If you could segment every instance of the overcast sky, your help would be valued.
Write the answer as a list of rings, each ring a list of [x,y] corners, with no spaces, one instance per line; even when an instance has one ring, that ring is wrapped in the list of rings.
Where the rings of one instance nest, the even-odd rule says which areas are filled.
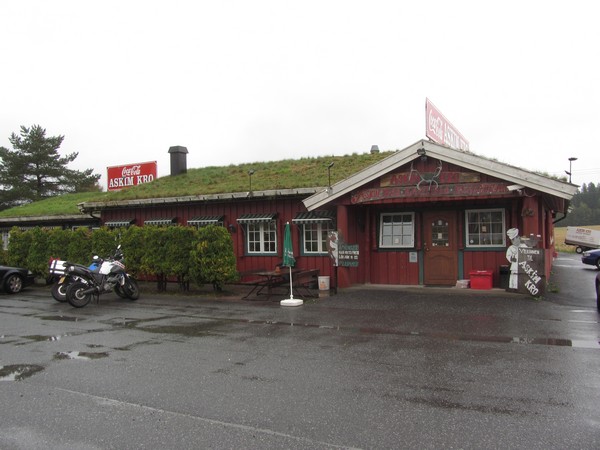
[[[159,177],[170,173],[168,148],[177,144],[188,148],[188,168],[367,152],[374,143],[382,150],[402,149],[425,137],[425,98],[429,98],[468,140],[471,152],[531,170],[562,176],[569,167],[568,157],[577,157],[572,170],[574,184],[600,183],[600,146],[596,134],[600,132],[600,4],[596,1],[465,1],[241,0],[181,1],[127,0],[94,2],[79,0],[21,0],[0,2],[0,55],[2,59],[0,89],[0,145],[11,148],[8,137],[22,126],[42,125],[50,136],[65,135],[60,154],[80,152],[73,169],[93,168],[106,187],[106,166],[158,160]]]

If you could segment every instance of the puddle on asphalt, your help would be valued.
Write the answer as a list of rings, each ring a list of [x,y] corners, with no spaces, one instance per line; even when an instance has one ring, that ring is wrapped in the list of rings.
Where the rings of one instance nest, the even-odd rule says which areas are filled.
[[[52,336],[44,335],[31,335],[23,336],[23,338],[38,342],[51,341],[57,341],[65,337],[67,337],[71,335],[69,334],[65,334],[61,335],[56,335]]]
[[[0,381],[21,381],[33,375],[38,372],[44,370],[44,367],[38,365],[20,364],[18,365],[0,366]]]
[[[87,352],[72,351],[68,352],[59,352],[55,354],[54,359],[63,360],[67,359],[72,360],[91,360],[104,358],[109,356],[108,352]]]
[[[174,334],[189,337],[198,337],[212,335],[217,335],[215,329],[220,328],[230,321],[211,321],[209,322],[205,322],[186,324],[143,327],[137,327],[138,330],[160,334]]]
[[[65,321],[76,322],[80,320],[78,317],[66,316],[59,315],[55,315],[53,316],[41,316],[40,319],[45,320],[61,321]]]

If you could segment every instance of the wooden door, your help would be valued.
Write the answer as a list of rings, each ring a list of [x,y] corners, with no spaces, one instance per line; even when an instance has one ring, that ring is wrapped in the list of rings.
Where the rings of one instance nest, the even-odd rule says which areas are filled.
[[[425,285],[455,285],[457,280],[458,268],[456,211],[432,211],[423,213],[423,248],[424,252],[423,279]]]

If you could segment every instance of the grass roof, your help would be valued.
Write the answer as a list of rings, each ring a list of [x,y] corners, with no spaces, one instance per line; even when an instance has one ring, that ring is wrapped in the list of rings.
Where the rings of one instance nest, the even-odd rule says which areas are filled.
[[[253,170],[252,181],[252,191],[278,189],[286,189],[324,187],[329,184],[327,167],[332,161],[331,184],[344,179],[392,154],[394,152],[380,152],[348,155],[344,156],[328,156],[266,162],[248,163],[237,165],[188,169],[187,173],[175,176],[164,176],[149,183],[111,192],[92,192],[63,195],[5,210],[0,212],[0,217],[15,217],[78,214],[78,204],[84,202],[100,202],[200,195],[240,192],[248,192],[250,185],[248,171]]]

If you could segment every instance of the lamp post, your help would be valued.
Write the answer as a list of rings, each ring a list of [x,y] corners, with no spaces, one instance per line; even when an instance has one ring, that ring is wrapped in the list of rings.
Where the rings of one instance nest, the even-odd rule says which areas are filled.
[[[255,172],[254,170],[250,170],[248,171],[249,179],[249,189],[250,195],[252,192],[252,176]]]
[[[572,175],[572,162],[577,160],[579,158],[575,157],[570,157],[568,158],[569,162],[569,172],[565,171],[568,176],[569,174],[569,183],[571,183]]]
[[[328,166],[328,190],[331,191],[331,168],[332,168],[334,164],[333,160]]]

